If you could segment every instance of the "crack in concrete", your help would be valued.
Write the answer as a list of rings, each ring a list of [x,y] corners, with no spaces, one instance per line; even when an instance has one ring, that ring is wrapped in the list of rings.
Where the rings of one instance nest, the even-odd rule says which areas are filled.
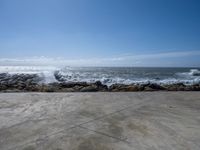
[[[81,126],[79,126],[80,128],[94,132],[98,134],[100,134],[104,136],[109,137],[122,142],[129,144],[129,142],[125,139],[127,138],[122,139],[124,138],[120,138],[113,136],[112,136],[108,134],[94,130]]]
[[[134,106],[135,106],[134,109],[136,109],[144,105],[147,105],[143,103],[145,102],[143,101],[139,102],[141,103],[131,105],[119,110],[112,112],[102,116],[96,118],[86,122],[80,124],[74,125],[73,126],[66,129],[63,129],[53,133],[47,135],[43,138],[47,138],[53,136],[54,136],[65,131],[67,131],[78,127],[86,130],[92,131],[98,134],[104,135],[105,136],[118,140],[122,142],[128,143],[129,142],[125,140],[120,138],[105,134],[106,133],[103,133],[93,130],[83,127],[82,125],[90,123],[94,121],[102,119],[117,113],[121,112],[125,110],[127,110],[133,107]],[[35,140],[31,140],[24,144],[19,145],[9,149],[7,150],[16,150],[14,149],[19,148],[29,144],[33,143],[37,141],[37,139],[33,139]],[[154,100],[147,100],[149,102]],[[141,99],[139,95],[138,94],[139,99]]]

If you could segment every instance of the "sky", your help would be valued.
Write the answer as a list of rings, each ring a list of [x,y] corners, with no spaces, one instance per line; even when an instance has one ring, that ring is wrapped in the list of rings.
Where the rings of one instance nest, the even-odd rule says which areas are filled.
[[[200,67],[200,0],[0,0],[0,65],[22,65],[27,64],[48,65],[52,64],[57,65],[64,64],[70,66],[132,66],[179,67]]]

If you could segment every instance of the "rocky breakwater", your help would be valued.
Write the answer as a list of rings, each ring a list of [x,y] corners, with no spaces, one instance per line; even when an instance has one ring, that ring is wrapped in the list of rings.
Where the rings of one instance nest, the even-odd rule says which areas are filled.
[[[77,82],[72,82],[60,81],[46,84],[42,82],[43,79],[39,76],[36,74],[15,74],[1,73],[0,76],[0,91],[3,92],[29,92],[33,91],[38,92],[91,92],[104,91],[108,91],[108,87],[105,85],[103,85],[100,81],[94,82],[96,83]]]
[[[39,90],[37,88],[39,84],[39,82],[43,79],[36,74],[15,74],[1,73],[0,76],[0,91],[35,91]]]
[[[120,84],[114,84],[108,87],[107,85],[103,85],[100,81],[97,81],[93,83],[81,82],[69,82],[63,79],[59,76],[55,76],[55,80],[56,78],[58,82],[50,83],[46,84],[42,82],[43,80],[41,77],[36,74],[15,74],[1,73],[0,76],[0,92],[99,92],[126,92],[147,91],[200,91],[200,84],[188,85],[182,84],[184,83],[169,84],[165,84],[161,85],[153,83],[139,84],[132,84],[128,85]]]
[[[114,92],[127,92],[144,91],[200,91],[200,84],[188,85],[182,84],[184,83],[167,84],[163,84],[161,85],[153,83],[148,83],[146,84],[133,84],[129,85],[119,84],[114,84],[109,87],[109,91]]]
[[[94,83],[80,82],[58,82],[47,84],[45,84],[41,85],[41,90],[39,91],[48,92],[95,92],[99,91],[103,92],[108,91],[108,87],[105,85],[104,85],[99,81],[98,81]]]
[[[161,85],[152,83],[144,84],[133,84],[129,85],[119,84],[114,84],[108,87],[109,86],[103,85],[100,81],[94,82],[96,83],[78,82],[68,82],[64,81],[66,82],[59,82],[47,84],[45,85],[46,84],[41,85],[40,91],[45,92],[128,92],[147,91],[200,91],[200,84],[192,85],[185,85],[181,83],[166,85]]]

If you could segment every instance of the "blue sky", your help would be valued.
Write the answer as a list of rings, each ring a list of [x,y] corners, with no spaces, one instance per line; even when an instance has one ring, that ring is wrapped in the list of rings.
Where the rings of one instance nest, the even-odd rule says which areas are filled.
[[[0,0],[0,64],[4,65],[9,62],[18,63],[31,61],[38,64],[45,63],[50,63],[56,64],[60,59],[60,64],[65,63],[66,65],[105,66],[191,66],[200,67],[200,0]]]

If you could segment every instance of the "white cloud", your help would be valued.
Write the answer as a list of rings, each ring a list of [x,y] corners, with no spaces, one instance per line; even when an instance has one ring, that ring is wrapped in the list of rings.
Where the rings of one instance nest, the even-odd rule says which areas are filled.
[[[161,65],[161,66],[165,64],[161,64],[156,60],[161,60],[173,58],[180,58],[192,56],[200,56],[200,51],[175,51],[173,52],[153,53],[137,55],[128,55],[116,57],[98,58],[78,59],[71,59],[57,58],[53,58],[43,57],[45,56],[40,57],[24,58],[25,59],[17,58],[0,58],[0,66],[5,65],[9,66],[10,65],[21,65],[25,66],[32,65],[38,66],[42,65],[49,66],[98,66],[138,66],[142,65],[143,66],[147,66],[149,65],[149,61],[154,62],[155,66],[157,62],[157,66]]]

